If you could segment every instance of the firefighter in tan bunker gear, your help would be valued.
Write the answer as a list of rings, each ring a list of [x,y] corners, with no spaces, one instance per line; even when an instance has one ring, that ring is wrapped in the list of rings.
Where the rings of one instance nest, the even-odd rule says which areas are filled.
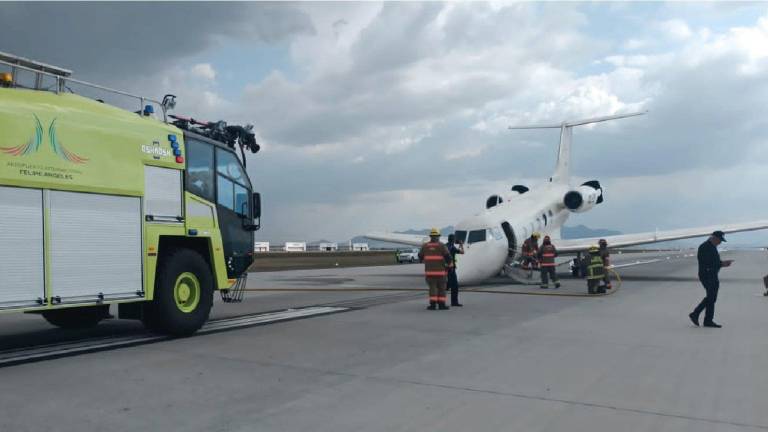
[[[560,284],[556,272],[556,267],[555,258],[557,255],[557,251],[554,245],[552,244],[549,236],[545,236],[541,247],[538,253],[538,259],[541,272],[541,283],[540,288],[545,289],[549,288],[549,279],[551,278],[555,288],[560,288]]]
[[[524,241],[521,250],[522,255],[521,258],[521,266],[523,270],[534,270],[538,269],[538,265],[537,256],[539,251],[538,240],[540,236],[539,232],[534,232],[529,238]]]
[[[425,269],[425,275],[426,281],[429,287],[429,303],[428,310],[445,310],[449,309],[446,303],[447,268],[452,265],[452,261],[450,253],[448,249],[444,244],[440,242],[440,233],[438,229],[433,228],[430,233],[430,241],[424,244],[419,253],[419,258],[424,261]]]

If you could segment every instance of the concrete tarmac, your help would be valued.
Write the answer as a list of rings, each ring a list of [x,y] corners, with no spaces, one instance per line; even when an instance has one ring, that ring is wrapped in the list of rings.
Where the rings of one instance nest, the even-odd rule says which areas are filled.
[[[726,252],[736,263],[721,273],[721,287],[715,319],[725,326],[721,329],[695,328],[685,316],[705,293],[696,279],[695,257],[672,258],[622,270],[623,286],[613,295],[590,298],[463,292],[464,308],[433,312],[424,310],[427,295],[417,292],[325,292],[322,288],[423,288],[419,265],[261,273],[248,280],[251,288],[307,288],[307,292],[252,292],[242,305],[215,304],[215,317],[319,304],[347,304],[356,307],[349,312],[9,367],[0,369],[0,430],[19,431],[306,431],[688,431],[737,431],[768,430],[768,376],[763,369],[768,363],[768,299],[762,296],[762,278],[768,266],[766,252]],[[0,318],[0,344],[34,343],[67,333],[49,327],[39,317],[14,314]],[[133,322],[115,320],[102,327],[114,332],[140,331]],[[584,290],[585,280],[565,279],[563,289]],[[497,279],[492,288],[518,290]]]

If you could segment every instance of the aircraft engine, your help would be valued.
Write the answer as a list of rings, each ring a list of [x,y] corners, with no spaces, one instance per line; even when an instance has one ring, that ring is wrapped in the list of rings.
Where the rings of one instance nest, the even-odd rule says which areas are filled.
[[[565,194],[563,201],[564,206],[574,213],[579,213],[587,211],[593,208],[594,206],[603,202],[603,190],[599,183],[600,182],[594,181],[586,182],[575,190],[570,191]]]
[[[486,209],[489,209],[498,205],[502,203],[503,202],[503,198],[499,195],[491,195],[486,201]]]

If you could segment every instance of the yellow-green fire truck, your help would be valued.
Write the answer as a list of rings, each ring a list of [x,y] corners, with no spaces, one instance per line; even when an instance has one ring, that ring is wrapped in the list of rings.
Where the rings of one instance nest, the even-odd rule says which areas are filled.
[[[216,289],[222,292],[224,300],[238,300],[242,295],[246,272],[253,259],[253,240],[260,216],[260,200],[235,149],[249,147],[254,153],[259,149],[248,128],[228,127],[222,122],[208,124],[177,118],[175,125],[165,121],[176,100],[170,95],[160,102],[72,79],[70,71],[0,52],[0,272],[0,310],[39,313],[52,324],[65,328],[88,327],[110,316],[110,304],[120,318],[141,319],[150,330],[172,335],[189,335],[201,327],[208,318]],[[137,100],[139,111],[133,112],[70,92],[74,85]],[[155,106],[163,119],[153,118]]]

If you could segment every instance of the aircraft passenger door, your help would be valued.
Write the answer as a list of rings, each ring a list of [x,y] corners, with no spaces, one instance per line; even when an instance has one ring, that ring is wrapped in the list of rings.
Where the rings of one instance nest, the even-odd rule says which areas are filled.
[[[508,257],[514,257],[516,252],[516,240],[514,232],[511,227],[509,223],[505,221],[501,225],[503,231],[507,239],[508,245]]]

